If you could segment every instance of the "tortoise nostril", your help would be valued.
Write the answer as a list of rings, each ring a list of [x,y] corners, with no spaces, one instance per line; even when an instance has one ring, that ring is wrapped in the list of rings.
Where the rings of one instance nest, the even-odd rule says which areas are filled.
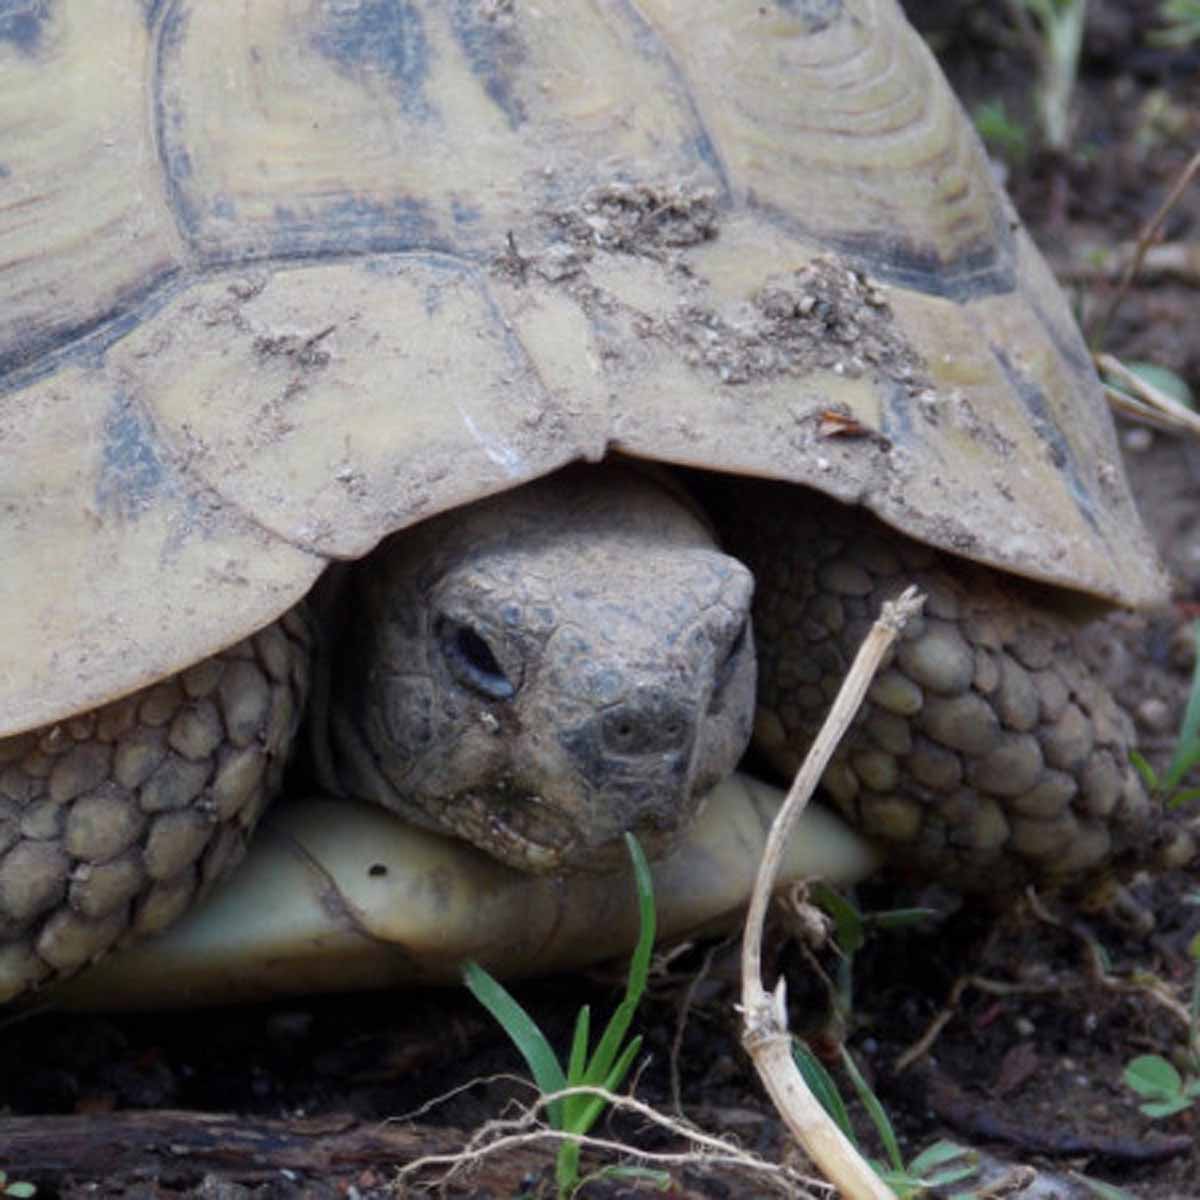
[[[681,711],[681,703],[665,695],[651,694],[608,711],[600,717],[602,743],[613,753],[624,756],[653,755],[681,749],[688,741],[693,722],[688,719],[689,713]]]

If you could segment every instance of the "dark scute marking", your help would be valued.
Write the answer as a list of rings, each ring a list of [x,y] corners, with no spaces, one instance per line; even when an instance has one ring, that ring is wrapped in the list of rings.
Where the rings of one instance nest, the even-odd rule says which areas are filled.
[[[1087,347],[1074,324],[1070,321],[1065,325],[1052,319],[1039,302],[1036,294],[1026,292],[1026,299],[1055,348],[1076,374],[1089,379],[1095,379],[1095,372]]]
[[[919,434],[913,419],[911,395],[907,386],[893,381],[885,394],[879,432],[890,441],[904,447],[911,447],[918,440]]]
[[[156,130],[156,143],[167,200],[180,230],[191,240],[197,229],[201,215],[196,201],[186,186],[193,174],[192,162],[187,147],[187,124],[172,87],[177,72],[172,68],[187,35],[190,15],[182,3],[169,1],[162,21],[158,24],[154,52],[155,69],[152,80],[153,107]]]
[[[746,197],[748,206],[791,235],[822,243],[851,260],[852,264],[874,279],[925,294],[965,303],[990,296],[1010,294],[1016,288],[1015,249],[1011,233],[1003,224],[993,224],[993,238],[983,238],[961,250],[953,259],[944,260],[933,246],[914,243],[898,237],[886,237],[863,233],[830,236],[826,231],[814,229],[794,214],[764,201],[751,192]]]
[[[139,0],[143,13],[143,19],[147,29],[151,29],[159,18],[164,8],[174,0]]]
[[[1053,464],[1066,479],[1077,508],[1090,526],[1099,533],[1100,529],[1091,495],[1071,446],[1051,412],[1042,389],[1034,380],[1017,369],[1003,349],[995,345],[990,345],[991,352],[1031,418],[1030,425],[1036,435],[1046,447]]]
[[[724,180],[724,168],[711,137],[706,130],[701,129],[690,141],[685,147],[685,155],[697,158]]]
[[[57,0],[0,0],[0,43],[6,42],[19,52],[29,57],[37,56],[44,48],[47,30],[53,19]]]
[[[96,488],[96,504],[102,513],[116,513],[126,518],[134,518],[147,509],[164,482],[165,471],[155,443],[155,436],[149,421],[134,402],[124,395],[117,394],[104,425],[104,442],[100,477]]]
[[[482,216],[481,209],[457,196],[452,196],[450,200],[451,215],[456,226],[468,226],[477,224]]]
[[[1017,284],[1012,259],[999,253],[994,243],[986,241],[966,249],[950,260],[943,260],[933,248],[895,238],[879,238],[864,234],[827,238],[829,244],[855,262],[870,276],[881,281],[925,294],[965,303],[990,296],[1011,293]]]
[[[473,73],[482,84],[487,95],[506,117],[512,129],[518,127],[527,119],[524,107],[514,91],[513,82],[526,57],[525,47],[516,36],[514,25],[500,14],[488,15],[479,0],[455,0],[452,16],[453,32]]]
[[[268,258],[283,260],[314,257],[322,258],[423,249],[447,250],[446,239],[439,236],[436,225],[427,205],[413,197],[400,197],[385,203],[359,196],[347,195],[322,206],[304,210],[278,205],[273,212],[274,224],[265,230],[262,244],[240,247],[233,258],[240,261]],[[205,257],[216,264],[232,257],[225,247],[217,247]]]
[[[325,0],[320,6],[319,27],[312,37],[313,46],[343,75],[356,80],[367,74],[380,75],[391,83],[391,90],[407,115],[417,119],[428,119],[433,112],[423,91],[430,69],[430,49],[421,14],[413,3],[394,0],[364,0],[352,6],[337,0]]]
[[[715,178],[704,184],[719,190],[721,202],[730,205],[734,194],[728,170],[719,153],[718,145],[709,134],[697,105],[690,81],[662,36],[630,0],[609,0],[609,7],[620,10],[619,19],[632,33],[632,49],[643,58],[666,72],[673,84],[672,95],[678,107],[685,112],[694,131],[691,137],[684,139],[683,148],[688,157],[696,157],[715,174]]]
[[[180,274],[176,269],[170,269],[141,282],[138,286],[119,296],[113,306],[103,313],[63,328],[32,327],[27,334],[17,336],[11,348],[0,352],[0,396],[23,388],[58,369],[64,364],[95,365],[99,363],[106,349],[159,309],[176,293]]]
[[[842,20],[845,14],[842,0],[776,0],[776,7],[797,18],[804,26],[807,33],[814,34],[822,31]]]
[[[0,163],[0,179],[5,179],[11,177],[11,170],[5,163]]]

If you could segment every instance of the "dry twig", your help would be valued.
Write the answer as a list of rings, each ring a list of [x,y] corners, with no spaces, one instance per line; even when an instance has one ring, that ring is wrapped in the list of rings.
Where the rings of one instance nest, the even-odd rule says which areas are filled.
[[[742,1040],[780,1114],[825,1176],[850,1200],[894,1200],[894,1193],[882,1182],[808,1090],[793,1059],[787,1024],[784,983],[781,978],[773,994],[766,991],[762,981],[761,952],[764,920],[783,851],[794,824],[817,785],[835,749],[861,705],[877,668],[909,618],[919,612],[925,599],[911,586],[897,600],[888,602],[861,647],[824,724],[806,758],[771,829],[748,910],[742,953]]]

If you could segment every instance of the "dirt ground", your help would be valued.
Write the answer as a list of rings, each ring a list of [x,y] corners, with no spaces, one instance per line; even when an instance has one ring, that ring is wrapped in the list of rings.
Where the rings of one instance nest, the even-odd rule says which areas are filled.
[[[465,994],[443,993],[327,999],[184,1016],[84,1017],[41,1014],[0,1027],[0,1109],[14,1116],[78,1115],[80,1122],[48,1125],[59,1161],[79,1164],[77,1172],[39,1171],[35,1153],[0,1144],[0,1165],[41,1185],[38,1196],[284,1200],[416,1194],[396,1180],[394,1165],[422,1148],[447,1150],[532,1097],[520,1059]],[[1155,918],[1153,931],[1025,907],[1003,916],[963,910],[912,931],[876,935],[855,962],[855,1009],[843,1033],[895,1122],[908,1155],[943,1135],[1040,1169],[1081,1172],[1140,1197],[1200,1197],[1200,1137],[1194,1112],[1151,1122],[1121,1079],[1124,1064],[1138,1054],[1178,1055],[1186,1030],[1162,997],[1186,1006],[1194,968],[1186,950],[1200,923],[1186,878],[1138,881],[1134,895]],[[969,108],[1000,98],[1029,147],[1005,160],[1009,188],[1056,271],[1071,283],[1088,329],[1109,303],[1111,284],[1095,277],[1096,253],[1134,240],[1200,142],[1200,45],[1164,50],[1146,42],[1158,5],[1147,0],[1093,0],[1074,109],[1076,124],[1068,153],[1041,152],[1031,104],[1033,65],[1000,4],[910,0],[908,6]],[[646,1038],[635,1095],[662,1112],[681,1109],[692,1124],[772,1163],[797,1161],[737,1042],[736,957],[730,947],[703,947],[672,960],[659,974],[637,1021]],[[1146,754],[1160,763],[1173,744],[1191,665],[1187,631],[1200,599],[1200,446],[1128,424],[1120,432],[1133,485],[1176,581],[1177,602],[1169,611],[1125,622],[1125,640],[1098,649],[1113,682],[1137,711]],[[1200,307],[1195,283],[1158,276],[1139,279],[1108,326],[1105,349],[1168,367],[1200,393]],[[543,1144],[497,1156],[446,1190],[451,1195],[552,1195],[552,1151]],[[617,996],[615,975],[528,985],[519,991],[556,1045],[565,1045],[580,1002],[606,1012]],[[777,1178],[699,1161],[670,1169],[669,1196],[791,1195]],[[794,1022],[829,1047],[834,1041],[806,956],[788,941],[781,922],[772,959],[788,975]],[[597,1132],[651,1151],[680,1150],[681,1141],[640,1115],[619,1116]],[[1193,185],[1165,221],[1165,240],[1200,240],[1200,185]],[[945,1023],[915,1067],[898,1075],[894,1062],[944,1011]],[[591,1184],[585,1195],[638,1195],[648,1184]],[[876,885],[859,896],[864,908],[892,907],[898,897]],[[172,1115],[179,1113],[238,1114],[230,1125]]]

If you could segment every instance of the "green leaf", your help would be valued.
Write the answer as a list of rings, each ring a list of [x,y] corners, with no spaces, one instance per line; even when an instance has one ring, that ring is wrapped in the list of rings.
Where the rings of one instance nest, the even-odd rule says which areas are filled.
[[[799,1039],[793,1039],[793,1058],[806,1085],[828,1115],[852,1144],[858,1145],[845,1105],[835,1081],[807,1044]]]
[[[977,1151],[940,1139],[915,1156],[909,1163],[907,1169],[910,1174],[918,1177],[925,1188],[944,1188],[975,1175],[979,1168],[979,1156]]]
[[[1148,1101],[1139,1105],[1139,1111],[1152,1118],[1157,1119],[1174,1115],[1190,1107],[1192,1102],[1182,1097],[1176,1097],[1172,1099],[1160,1101]]]
[[[4,1187],[3,1195],[8,1197],[19,1198],[19,1200],[27,1200],[36,1196],[37,1189],[34,1184],[27,1182],[13,1182]]]
[[[464,983],[476,998],[492,1015],[504,1029],[524,1058],[540,1091],[546,1096],[566,1088],[566,1079],[556,1055],[541,1030],[521,1005],[499,982],[477,963],[470,961],[462,969]],[[548,1105],[548,1118],[553,1128],[562,1129],[563,1107],[561,1100]]]
[[[1177,747],[1163,782],[1163,789],[1168,796],[1174,791],[1189,769],[1200,758],[1200,620],[1193,625],[1193,638],[1196,649],[1196,666],[1193,671],[1188,700],[1180,729]]]
[[[1123,1075],[1124,1082],[1139,1095],[1157,1100],[1179,1096],[1184,1082],[1177,1069],[1169,1061],[1158,1055],[1143,1055],[1135,1058],[1126,1065]]]
[[[570,1088],[586,1083],[587,1060],[590,1036],[590,1007],[584,1004],[579,1010],[574,1030],[565,1083]],[[585,1094],[563,1097],[562,1128],[567,1131],[579,1131],[579,1114],[590,1098]]]
[[[1153,794],[1158,794],[1160,790],[1160,781],[1158,775],[1148,761],[1136,749],[1130,749],[1129,754],[1130,761],[1138,772],[1148,791]]]
[[[1171,796],[1168,807],[1175,809],[1186,807],[1195,803],[1200,796],[1200,787],[1183,789],[1177,791]]]
[[[894,1129],[882,1105],[862,1075],[848,1049],[843,1045],[841,1049],[842,1063],[850,1078],[859,1099],[866,1109],[882,1141],[889,1160],[895,1170],[903,1170],[903,1159]]]
[[[930,1170],[940,1167],[952,1161],[966,1157],[971,1159],[973,1164],[978,1162],[978,1155],[973,1150],[945,1140],[938,1140],[916,1155],[908,1164],[908,1170],[913,1173],[923,1174]]]
[[[855,905],[845,897],[823,882],[817,882],[809,889],[812,899],[834,922],[836,944],[843,954],[851,956],[861,948],[865,940],[864,918]]]
[[[607,1102],[603,1096],[585,1094],[569,1099],[581,1101],[573,1116],[573,1124],[568,1127],[568,1131],[579,1134],[587,1134],[603,1110]],[[640,1035],[633,1039],[623,1052],[605,1080],[591,1086],[601,1087],[610,1092],[615,1092],[620,1085],[642,1045],[642,1039]]]
[[[584,1004],[580,1009],[576,1020],[566,1076],[568,1085],[573,1086],[581,1081],[586,1065],[590,1031],[590,1007]]]
[[[641,925],[639,939],[631,959],[625,995],[612,1016],[580,1082],[598,1085],[608,1076],[647,984],[652,951],[656,933],[656,916],[653,897],[653,887],[647,860],[635,837],[627,832],[625,840],[633,865],[638,894]]]
[[[868,926],[889,931],[913,927],[940,915],[935,909],[922,907],[911,907],[886,910],[867,914],[865,920]]]
[[[614,1179],[646,1182],[661,1191],[666,1191],[671,1187],[672,1179],[670,1173],[664,1170],[644,1167],[615,1165],[603,1168],[588,1177],[588,1179]]]
[[[1144,361],[1132,361],[1124,363],[1128,369],[1151,386],[1163,392],[1173,399],[1190,408],[1195,408],[1194,398],[1187,382],[1173,371],[1156,363]]]

